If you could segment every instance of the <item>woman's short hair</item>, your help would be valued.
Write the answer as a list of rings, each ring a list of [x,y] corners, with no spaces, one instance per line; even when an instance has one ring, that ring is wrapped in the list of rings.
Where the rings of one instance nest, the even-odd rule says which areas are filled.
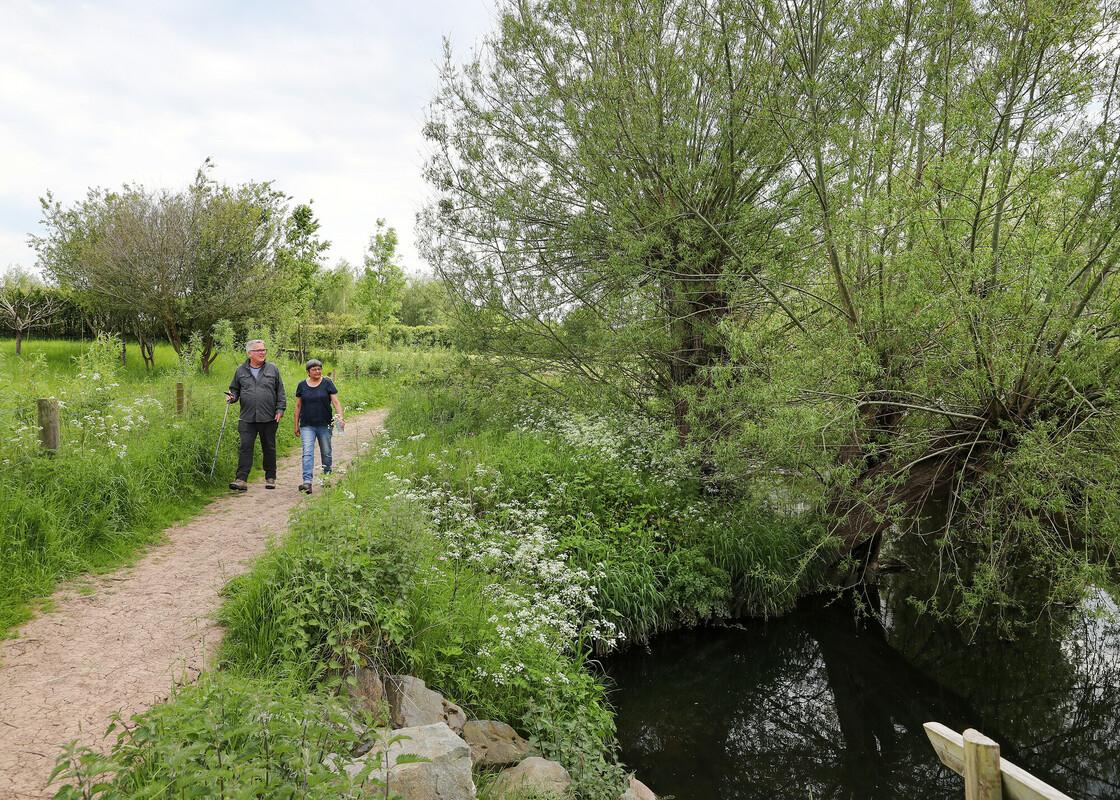
[[[307,361],[305,365],[305,370],[308,371],[314,367],[322,367],[322,363],[320,360],[312,358]]]

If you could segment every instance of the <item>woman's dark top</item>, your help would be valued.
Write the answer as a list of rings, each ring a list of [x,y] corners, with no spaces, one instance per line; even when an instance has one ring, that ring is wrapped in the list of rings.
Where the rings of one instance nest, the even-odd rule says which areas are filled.
[[[299,382],[295,395],[301,399],[301,407],[299,417],[299,425],[316,426],[329,426],[333,417],[330,396],[337,393],[337,389],[330,378],[324,377],[318,385],[314,387],[309,386],[306,380]]]

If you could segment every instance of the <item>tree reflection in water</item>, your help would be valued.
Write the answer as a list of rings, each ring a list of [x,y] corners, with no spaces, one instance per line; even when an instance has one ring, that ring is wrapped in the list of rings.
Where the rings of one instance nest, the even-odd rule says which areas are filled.
[[[959,730],[973,726],[1000,742],[1005,756],[1075,797],[1120,798],[1120,626],[1115,617],[1081,616],[1065,621],[1061,634],[1011,642],[965,641],[961,632],[908,612],[905,603],[888,604],[887,625],[860,623],[843,603],[807,604],[791,615],[766,622],[750,621],[736,627],[683,631],[656,639],[648,652],[639,648],[611,659],[608,670],[618,687],[614,695],[623,760],[655,791],[684,799],[797,798],[961,798],[962,780],[939,764],[920,726],[933,719]],[[1096,602],[1116,610],[1104,594]]]

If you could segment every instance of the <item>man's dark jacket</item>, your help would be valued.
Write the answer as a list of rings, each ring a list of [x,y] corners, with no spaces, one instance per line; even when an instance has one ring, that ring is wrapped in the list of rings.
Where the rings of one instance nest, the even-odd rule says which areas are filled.
[[[237,369],[229,387],[230,391],[241,404],[240,420],[244,422],[272,422],[277,412],[283,412],[286,408],[286,396],[281,376],[278,368],[275,364],[266,361],[262,366],[258,377],[254,378],[249,366],[249,361],[245,360]]]

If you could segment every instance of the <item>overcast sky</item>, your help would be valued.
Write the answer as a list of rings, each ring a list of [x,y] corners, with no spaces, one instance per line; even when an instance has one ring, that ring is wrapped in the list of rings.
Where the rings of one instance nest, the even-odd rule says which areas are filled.
[[[427,105],[434,94],[443,36],[449,37],[460,62],[495,24],[493,0],[412,0],[404,2],[246,2],[239,0],[171,3],[112,0],[86,3],[0,1],[0,272],[12,265],[34,267],[34,253],[26,244],[28,234],[39,231],[39,197],[49,189],[67,206],[84,195],[89,186],[116,187],[128,181],[152,189],[185,187],[207,156],[214,160],[213,178],[226,183],[268,179],[297,202],[312,200],[324,237],[332,242],[327,263],[343,258],[359,265],[376,219],[383,216],[400,233],[402,261],[409,272],[423,271],[413,244],[414,217],[428,191],[419,176],[425,147],[420,132]]]

